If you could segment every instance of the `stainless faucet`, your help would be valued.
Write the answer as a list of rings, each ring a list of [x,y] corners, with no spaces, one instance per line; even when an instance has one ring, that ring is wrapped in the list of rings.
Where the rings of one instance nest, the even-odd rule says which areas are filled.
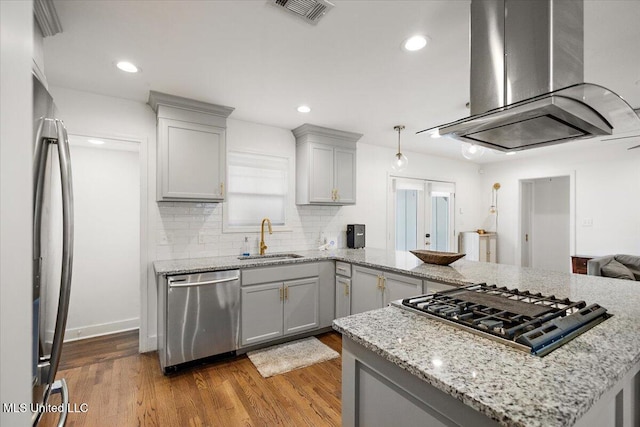
[[[264,255],[267,248],[267,245],[265,244],[264,237],[264,226],[265,222],[266,222],[268,226],[268,230],[269,234],[272,234],[272,226],[271,222],[268,218],[264,218],[262,221],[261,226],[261,238],[259,246],[259,253],[260,255]]]

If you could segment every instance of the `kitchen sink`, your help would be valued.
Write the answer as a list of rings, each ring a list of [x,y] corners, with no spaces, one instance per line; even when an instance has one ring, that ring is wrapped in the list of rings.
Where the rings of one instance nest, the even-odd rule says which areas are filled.
[[[292,253],[274,253],[276,254],[259,255],[239,256],[238,259],[240,260],[265,261],[278,260],[293,259],[302,258],[303,256],[298,254]]]

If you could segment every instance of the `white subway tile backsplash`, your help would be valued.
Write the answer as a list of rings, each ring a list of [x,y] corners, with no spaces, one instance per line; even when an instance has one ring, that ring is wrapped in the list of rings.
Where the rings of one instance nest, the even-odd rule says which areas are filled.
[[[250,253],[254,254],[258,252],[258,243],[260,238],[259,227],[254,232],[242,233],[222,233],[222,225],[224,204],[217,203],[160,202],[158,206],[159,219],[156,234],[156,245],[157,259],[175,259],[235,255],[240,254],[245,236],[249,237]],[[277,252],[315,249],[321,244],[319,240],[321,233],[325,236],[338,236],[338,242],[344,242],[342,235],[347,226],[342,219],[340,207],[326,206],[296,206],[288,211],[288,231],[277,231],[270,235],[265,233],[265,239],[269,252]]]

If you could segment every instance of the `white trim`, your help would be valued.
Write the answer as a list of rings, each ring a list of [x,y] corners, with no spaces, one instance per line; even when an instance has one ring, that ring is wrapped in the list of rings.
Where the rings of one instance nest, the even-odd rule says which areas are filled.
[[[131,319],[92,325],[82,326],[74,328],[70,328],[65,331],[65,338],[64,342],[71,342],[89,338],[134,330],[139,329],[139,318],[131,318]]]

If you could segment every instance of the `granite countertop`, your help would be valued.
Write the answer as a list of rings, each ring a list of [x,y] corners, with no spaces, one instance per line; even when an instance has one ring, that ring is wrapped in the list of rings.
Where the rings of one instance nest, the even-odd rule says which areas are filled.
[[[450,267],[468,282],[481,282],[569,298],[574,301],[583,300],[589,304],[597,302],[608,309],[613,316],[544,357],[537,357],[432,319],[392,306],[335,320],[333,329],[452,396],[506,426],[571,426],[592,407],[595,402],[640,362],[640,282],[536,270],[505,265],[460,261],[454,262]]]
[[[571,426],[588,411],[599,398],[640,362],[640,283],[616,279],[537,270],[513,266],[460,260],[446,267],[424,264],[408,252],[390,252],[368,248],[327,251],[294,251],[304,258],[281,260],[238,260],[236,256],[185,260],[157,261],[153,264],[158,275],[165,275],[328,260],[338,260],[393,272],[459,285],[482,282],[541,293],[603,305],[613,316],[544,357],[538,357],[440,322],[392,306],[335,320],[333,326],[339,332],[441,390],[506,426]]]
[[[409,252],[397,251],[388,252],[384,250],[367,248],[368,249],[339,249],[323,251],[317,250],[288,252],[303,256],[301,258],[285,259],[255,259],[241,260],[234,256],[154,261],[155,274],[162,275],[170,275],[266,266],[320,261],[327,260],[338,260],[384,270],[395,272],[420,278],[437,280],[459,285],[473,283],[454,268],[447,266],[441,266],[425,264]],[[467,261],[458,261],[453,265],[461,265]],[[473,261],[469,264],[478,264]]]

